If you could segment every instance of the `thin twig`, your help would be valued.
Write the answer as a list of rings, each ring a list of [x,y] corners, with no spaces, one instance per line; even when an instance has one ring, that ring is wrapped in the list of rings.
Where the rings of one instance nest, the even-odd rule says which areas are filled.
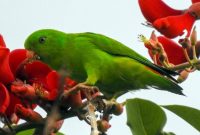
[[[171,67],[168,68],[172,70],[174,71],[181,70],[191,67],[191,64],[188,62],[186,62],[181,64]],[[195,66],[200,64],[200,60],[194,60],[196,61],[192,61],[192,65]]]
[[[88,112],[90,121],[91,129],[91,135],[99,135],[99,132],[97,126],[97,121],[95,113],[95,107],[90,101],[88,104]]]

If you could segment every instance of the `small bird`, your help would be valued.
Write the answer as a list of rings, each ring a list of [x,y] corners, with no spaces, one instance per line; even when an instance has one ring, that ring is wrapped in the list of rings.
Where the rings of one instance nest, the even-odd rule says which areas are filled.
[[[148,89],[152,87],[159,90],[165,90],[176,94],[183,95],[182,88],[174,81],[175,79],[170,75],[177,75],[177,73],[154,64],[147,59],[121,43],[113,39],[100,34],[92,33],[88,32],[84,33],[69,33],[69,34],[59,31],[51,29],[43,29],[37,31],[33,33],[26,39],[25,44],[26,49],[33,52],[40,57],[40,60],[47,64],[52,68],[58,71],[62,69],[67,72],[69,77],[74,80],[87,86],[97,86],[106,98],[110,98],[117,97],[127,92],[142,89]]]

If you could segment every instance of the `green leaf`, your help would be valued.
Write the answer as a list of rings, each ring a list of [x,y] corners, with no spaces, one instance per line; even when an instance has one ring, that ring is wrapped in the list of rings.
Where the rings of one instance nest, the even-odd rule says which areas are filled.
[[[25,130],[17,133],[16,135],[32,135],[34,131],[34,129],[28,129],[30,130]],[[59,132],[57,133],[55,134],[57,135],[64,135],[64,134]]]
[[[180,105],[169,105],[167,106],[162,106],[165,108],[169,110],[177,115],[183,119],[199,131],[200,131],[200,110],[198,110],[194,108],[189,107]]]
[[[16,135],[29,135],[33,134],[34,130],[35,129],[28,129],[30,130],[25,130],[17,133]]]
[[[142,99],[136,98],[134,99],[128,99],[126,103],[127,117],[127,124],[130,128],[132,132],[133,135],[158,135],[162,130],[166,122],[166,115],[162,108],[156,104],[150,101]]]
[[[57,133],[55,134],[57,135],[64,135],[64,134],[59,132]]]

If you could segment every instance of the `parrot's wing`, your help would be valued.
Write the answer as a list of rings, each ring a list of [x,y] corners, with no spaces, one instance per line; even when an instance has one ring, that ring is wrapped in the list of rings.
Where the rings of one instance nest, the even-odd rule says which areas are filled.
[[[106,52],[112,55],[118,56],[127,57],[131,58],[148,67],[163,75],[164,75],[176,81],[173,77],[169,76],[172,75],[178,75],[178,73],[168,69],[158,66],[154,64],[144,57],[133,50],[129,48],[121,43],[115,40],[110,38],[103,35],[92,33],[84,33],[82,36],[89,38],[90,38],[90,42],[98,47],[98,49],[102,49],[101,50]]]

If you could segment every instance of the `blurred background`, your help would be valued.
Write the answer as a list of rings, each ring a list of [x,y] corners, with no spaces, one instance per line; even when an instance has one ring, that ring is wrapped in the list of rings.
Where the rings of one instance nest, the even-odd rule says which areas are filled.
[[[90,32],[100,33],[116,39],[144,56],[149,58],[147,50],[141,42],[137,38],[139,34],[143,34],[148,37],[149,37],[153,29],[141,25],[145,20],[140,11],[137,0],[28,0],[30,1],[24,0],[17,1],[9,0],[0,0],[0,33],[3,35],[8,48],[12,49],[22,48],[25,40],[29,34],[39,29],[50,28],[63,31],[67,33]],[[200,109],[200,86],[197,81],[200,81],[200,72],[196,71],[195,73],[191,74],[187,80],[181,84],[184,90],[186,97],[176,95],[171,93],[154,90],[142,90],[135,92],[131,92],[119,98],[121,102],[129,98],[135,98],[135,97],[147,99],[161,105],[180,104],[189,106]],[[173,132],[179,135],[199,135],[199,132],[181,119],[170,112],[166,111],[168,119],[166,126],[164,130]],[[86,123],[75,118],[71,118],[66,120],[61,130],[59,130],[67,135],[86,135],[90,134],[90,128]],[[114,116],[110,122],[113,127],[108,130],[108,135],[121,135],[119,134],[132,135],[129,129],[126,125],[126,111],[120,116]],[[164,0],[167,4],[177,9],[185,9],[191,5],[191,1],[189,0],[176,1],[170,0]],[[200,33],[200,27],[198,22],[196,22],[197,30]],[[45,116],[44,111],[39,108],[36,109]],[[157,31],[156,35],[160,35]]]

